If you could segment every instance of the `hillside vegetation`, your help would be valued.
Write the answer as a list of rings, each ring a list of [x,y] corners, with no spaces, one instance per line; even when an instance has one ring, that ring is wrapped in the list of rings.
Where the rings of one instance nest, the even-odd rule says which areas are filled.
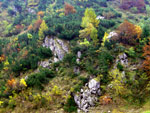
[[[0,0],[0,113],[80,113],[84,112],[95,113],[150,113],[150,0]]]

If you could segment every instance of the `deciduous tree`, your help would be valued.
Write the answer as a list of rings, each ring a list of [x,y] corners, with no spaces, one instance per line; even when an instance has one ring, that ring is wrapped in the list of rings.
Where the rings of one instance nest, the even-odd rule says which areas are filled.
[[[65,9],[64,7],[65,11],[65,15],[67,15],[71,13],[76,13],[76,12],[75,8],[71,5],[67,3],[65,3]]]
[[[48,31],[48,27],[45,22],[45,20],[43,20],[40,26],[39,31],[39,41],[42,41],[44,37],[44,32]]]
[[[143,49],[143,56],[145,59],[142,65],[143,69],[147,72],[148,75],[150,75],[150,41],[149,44],[145,45],[145,47]]]
[[[126,20],[119,26],[118,31],[118,39],[117,40],[122,43],[131,45],[135,45],[136,43],[136,41],[139,37],[140,38],[142,32],[142,28],[141,30],[140,26],[137,26],[131,23]]]
[[[98,41],[97,36],[98,38],[97,32],[98,32],[96,28],[98,27],[99,22],[100,21],[96,19],[96,15],[94,10],[91,8],[87,8],[84,14],[84,17],[82,19],[81,27],[85,28],[84,29],[79,31],[80,35],[78,36],[81,38],[87,38],[89,42],[91,39],[93,41],[94,45],[97,45]]]

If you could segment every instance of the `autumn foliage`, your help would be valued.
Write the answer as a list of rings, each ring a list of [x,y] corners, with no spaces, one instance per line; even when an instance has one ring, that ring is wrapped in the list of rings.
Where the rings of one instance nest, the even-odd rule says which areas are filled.
[[[126,20],[119,26],[118,31],[118,35],[117,40],[120,40],[118,41],[125,44],[134,45],[136,44],[136,40],[139,39],[142,33],[142,30],[140,26],[135,25],[131,23]]]
[[[120,7],[125,10],[127,10],[133,7],[136,7],[139,11],[140,13],[145,7],[145,1],[143,0],[121,0],[121,6]]]
[[[150,41],[148,45],[145,45],[144,49],[143,47],[143,53],[144,51],[143,56],[145,59],[142,65],[143,69],[147,72],[148,75],[150,75]]]
[[[33,30],[36,31],[38,29],[39,29],[40,26],[42,22],[42,20],[40,19],[36,21],[33,26]]]
[[[112,102],[112,98],[108,95],[107,94],[105,95],[100,97],[100,103],[103,105],[111,104]]]
[[[31,25],[28,26],[28,31],[32,30],[33,28],[33,26]]]
[[[44,16],[44,12],[43,11],[39,11],[37,14],[38,18],[39,19]]]
[[[36,14],[39,16],[44,16],[44,12],[42,11],[40,11]]]
[[[11,88],[15,87],[16,85],[16,80],[14,79],[9,80],[7,81],[7,85]]]
[[[5,59],[5,55],[2,54],[0,57],[0,63],[4,61]]]
[[[21,32],[22,29],[23,31],[24,26],[23,25],[19,25],[19,24],[15,26],[16,30],[16,32]]]
[[[65,15],[67,15],[71,13],[76,13],[76,12],[75,8],[71,5],[67,3],[65,3]]]

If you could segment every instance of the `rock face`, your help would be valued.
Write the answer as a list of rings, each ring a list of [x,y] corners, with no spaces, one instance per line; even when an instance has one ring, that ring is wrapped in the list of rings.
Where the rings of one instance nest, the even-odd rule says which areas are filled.
[[[62,60],[65,55],[65,54],[69,52],[69,42],[59,39],[56,37],[46,37],[43,44],[43,47],[50,48],[54,55],[54,62],[56,62]]]
[[[75,95],[74,96],[75,103],[76,103],[80,111],[81,110],[85,112],[88,112],[88,108],[94,106],[96,101],[98,100],[97,97],[98,96],[100,95],[100,82],[95,79],[91,79],[85,86],[85,89],[81,89],[80,93]]]
[[[65,55],[65,54],[69,53],[69,42],[59,39],[56,37],[46,37],[43,44],[43,47],[50,48],[53,53],[54,57],[51,58],[51,59],[44,61],[40,61],[38,64],[38,65],[43,67],[46,68],[51,68],[50,65],[52,63],[58,62],[59,61],[63,59]]]
[[[128,59],[126,54],[124,53],[119,55],[117,61],[116,59],[116,64],[118,64],[118,62],[122,63],[120,64],[126,67],[128,66]]]

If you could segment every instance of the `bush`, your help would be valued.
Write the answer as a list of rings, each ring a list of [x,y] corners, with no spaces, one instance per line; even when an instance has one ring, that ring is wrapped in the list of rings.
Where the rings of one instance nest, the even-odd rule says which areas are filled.
[[[71,98],[68,98],[67,102],[64,106],[64,111],[71,113],[72,112],[76,112],[77,111],[77,107],[73,97],[69,97]]]
[[[50,48],[46,48],[41,46],[41,47],[36,50],[37,53],[39,57],[44,58],[42,59],[52,57],[52,50],[51,52]]]
[[[149,33],[150,29],[150,24],[149,23],[145,23],[143,30],[142,37],[144,38],[150,36],[150,31]]]
[[[136,7],[132,7],[131,10],[132,13],[138,13],[138,9]]]
[[[119,71],[123,71],[123,67],[124,69],[123,65],[120,64],[120,61],[117,65],[117,69],[118,67]]]
[[[54,74],[51,70],[47,69],[43,69],[38,73],[37,73],[29,75],[26,81],[28,87],[32,87],[40,89],[43,89],[44,88],[43,85],[44,84],[48,83],[48,79],[51,78],[55,77],[54,76]]]
[[[131,49],[130,47],[128,51],[124,51],[131,57],[136,57],[136,55],[135,51],[133,47],[131,47]]]
[[[76,65],[76,56],[74,54],[70,53],[71,54],[68,54],[64,57],[63,62],[70,64],[69,65],[69,66],[73,66]]]
[[[11,9],[8,9],[8,14],[11,16],[16,15],[16,12]]]
[[[100,23],[100,25],[108,29],[109,28],[113,27],[115,25],[115,21],[111,20],[102,20]]]
[[[113,60],[113,56],[111,54],[107,49],[103,48],[101,48],[102,50],[100,51],[103,51],[99,53],[98,57],[99,63],[98,61],[99,66],[99,70],[101,74],[106,75],[109,69],[110,65]]]

